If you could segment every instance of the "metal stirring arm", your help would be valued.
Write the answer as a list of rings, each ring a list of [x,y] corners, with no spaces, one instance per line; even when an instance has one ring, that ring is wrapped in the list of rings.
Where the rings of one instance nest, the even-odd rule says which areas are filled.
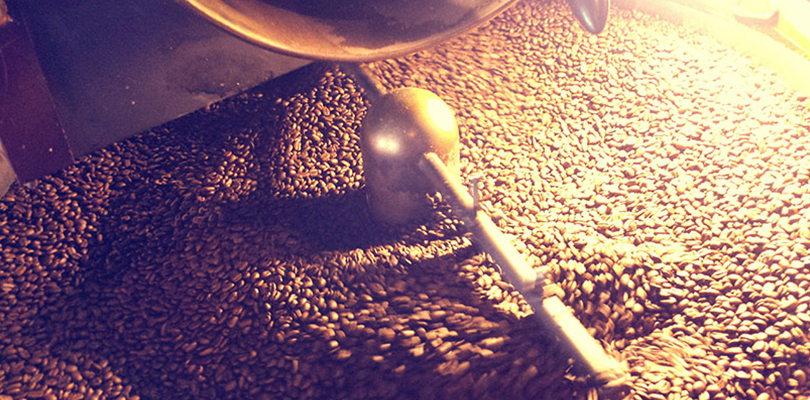
[[[545,280],[544,275],[532,269],[500,230],[484,212],[474,206],[474,200],[468,193],[465,188],[445,165],[436,153],[425,153],[418,165],[421,171],[428,177],[435,189],[443,194],[450,204],[454,212],[464,223],[466,228],[472,232],[475,240],[492,258],[500,267],[507,278],[524,297],[533,308],[543,327],[557,339],[563,348],[582,368],[591,382],[606,392],[621,391],[625,389],[627,374],[621,364],[607,354],[601,346],[556,296],[545,296],[543,288]]]

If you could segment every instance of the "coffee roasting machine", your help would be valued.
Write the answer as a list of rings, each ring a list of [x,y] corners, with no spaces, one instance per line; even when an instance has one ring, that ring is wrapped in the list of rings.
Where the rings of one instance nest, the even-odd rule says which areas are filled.
[[[382,59],[411,53],[466,31],[501,12],[516,0],[413,2],[401,5],[385,1],[330,3],[328,8],[313,2],[272,1],[243,1],[223,3],[200,1],[149,0],[135,3],[113,3],[94,0],[77,5],[53,0],[32,2],[0,0],[0,141],[6,146],[0,157],[0,193],[5,193],[13,180],[25,183],[67,167],[78,157],[238,93],[314,60],[357,61]],[[571,2],[585,27],[594,32],[603,29],[607,14],[606,3]],[[237,36],[229,35],[188,10],[185,3]]]
[[[535,309],[535,314],[554,337],[558,339],[595,385],[610,392],[621,391],[626,376],[620,364],[608,356],[555,295],[547,295],[544,275],[533,270],[484,212],[477,206],[477,198],[468,195],[458,178],[459,134],[452,112],[442,100],[428,91],[405,87],[386,94],[358,64],[346,64],[346,68],[362,81],[373,103],[365,122],[361,139],[369,201],[372,211],[378,219],[391,223],[401,223],[425,211],[419,208],[429,192],[439,191],[448,199],[456,213],[479,244],[501,267],[504,273]],[[248,1],[228,4],[218,1],[187,1],[190,5],[219,25],[239,36],[270,49],[302,57],[347,62],[366,61],[408,54],[478,25],[513,2],[483,0],[467,2],[408,2],[406,7],[390,1],[377,1],[340,5],[301,2],[273,4]],[[607,0],[571,0],[569,4],[584,28],[593,33],[600,33],[605,27],[609,5]],[[334,13],[360,18],[360,22],[335,19]]]
[[[453,111],[436,95],[420,88],[402,88],[386,92],[360,63],[401,56],[432,46],[478,26],[513,4],[516,0],[421,0],[402,2],[383,0],[329,2],[278,0],[180,0],[182,4],[232,35],[224,34],[175,3],[155,1],[140,6],[70,7],[51,2],[10,2],[10,12],[0,1],[0,106],[0,133],[6,152],[0,152],[0,193],[4,193],[13,178],[26,182],[67,165],[78,155],[237,93],[312,60],[340,62],[343,69],[361,83],[372,105],[362,127],[361,142],[369,205],[373,214],[384,223],[398,224],[430,212],[426,196],[439,191],[481,249],[487,252],[533,309],[547,335],[554,337],[590,384],[610,396],[625,390],[626,370],[606,352],[547,286],[545,276],[526,262],[480,206],[474,177],[468,177],[470,188],[464,186],[459,175],[459,134]],[[586,31],[597,35],[607,26],[609,0],[567,0],[571,10]],[[83,31],[61,30],[73,18],[91,18],[98,13],[118,14],[125,21],[97,19]],[[139,32],[137,42],[125,37],[103,37],[104,32],[122,32],[121,25]],[[82,66],[101,63],[103,73],[83,74]],[[121,68],[132,61],[144,62],[140,69]],[[127,58],[116,50],[129,45]],[[93,40],[82,41],[71,35],[85,35]],[[153,55],[154,47],[171,50]],[[135,84],[142,81],[155,82],[150,86]],[[14,173],[5,165],[10,160]]]
[[[470,197],[459,178],[459,134],[452,110],[435,94],[419,88],[399,88],[387,94],[357,62],[401,56],[432,45],[480,24],[510,5],[512,0],[436,1],[393,2],[388,0],[334,3],[190,0],[185,2],[220,26],[240,37],[272,50],[306,58],[345,62],[344,67],[362,83],[372,103],[362,129],[361,142],[368,198],[372,212],[378,220],[389,223],[402,223],[427,212],[427,194],[439,191],[448,201],[480,247],[488,253],[535,310],[535,316],[551,336],[556,338],[594,386],[613,396],[625,388],[626,373],[618,362],[609,356],[565,306],[548,288],[544,274],[533,269],[515,249],[479,205],[475,186]],[[568,0],[573,13],[587,31],[597,34],[604,29],[608,16],[609,0]]]

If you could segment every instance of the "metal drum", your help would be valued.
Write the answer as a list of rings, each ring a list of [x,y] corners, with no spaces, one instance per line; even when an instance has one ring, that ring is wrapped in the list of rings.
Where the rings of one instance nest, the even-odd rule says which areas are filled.
[[[429,47],[468,30],[488,20],[516,2],[516,0],[418,0],[406,1],[382,0],[348,1],[306,0],[181,0],[225,29],[253,43],[287,54],[312,59],[340,61],[367,61],[397,57]],[[587,31],[598,33],[603,29],[607,18],[609,0],[568,0],[572,10]]]

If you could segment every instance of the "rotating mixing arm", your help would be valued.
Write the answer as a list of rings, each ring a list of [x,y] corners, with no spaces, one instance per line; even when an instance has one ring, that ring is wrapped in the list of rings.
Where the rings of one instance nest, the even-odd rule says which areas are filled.
[[[474,200],[452,173],[435,153],[427,152],[417,166],[431,182],[436,190],[441,192],[449,202],[455,214],[461,218],[465,225],[473,234],[475,240],[492,258],[501,268],[505,276],[518,290],[533,308],[541,326],[557,340],[565,351],[582,367],[590,382],[607,394],[624,391],[626,380],[626,372],[620,363],[608,355],[600,345],[564,305],[558,297],[544,295],[545,276],[533,270],[500,230],[485,213],[474,205]]]
[[[568,356],[573,358],[590,384],[610,397],[619,396],[625,388],[626,372],[620,363],[606,354],[604,350],[556,296],[546,296],[545,276],[532,268],[469,194],[458,179],[459,133],[452,110],[432,92],[413,88],[403,88],[387,93],[364,67],[356,64],[343,66],[361,82],[374,103],[363,122],[361,140],[367,195],[371,211],[378,220],[389,223],[398,223],[420,214],[426,205],[425,193],[440,191],[451,205],[453,213],[461,219],[478,244],[501,268],[505,276],[521,293],[534,310],[542,328],[557,340]]]

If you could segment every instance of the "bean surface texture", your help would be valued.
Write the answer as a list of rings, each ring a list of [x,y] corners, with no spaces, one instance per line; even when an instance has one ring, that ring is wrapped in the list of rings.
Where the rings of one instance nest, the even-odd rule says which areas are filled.
[[[15,185],[0,201],[0,399],[463,399],[587,399],[588,392],[538,325],[525,317],[532,310],[474,245],[440,197],[433,197],[437,211],[424,221],[401,227],[383,227],[373,221],[366,207],[358,132],[369,103],[353,80],[332,64],[310,65],[250,91],[84,157],[68,169],[26,187]],[[810,266],[810,102],[749,59],[705,36],[642,13],[614,9],[606,32],[593,37],[579,28],[562,1],[524,1],[480,28],[428,51],[367,65],[387,88],[414,86],[434,91],[456,110],[461,133],[461,178],[481,174],[482,204],[532,264],[559,287],[557,293],[610,352],[629,366],[633,399],[807,399],[810,394]]]

